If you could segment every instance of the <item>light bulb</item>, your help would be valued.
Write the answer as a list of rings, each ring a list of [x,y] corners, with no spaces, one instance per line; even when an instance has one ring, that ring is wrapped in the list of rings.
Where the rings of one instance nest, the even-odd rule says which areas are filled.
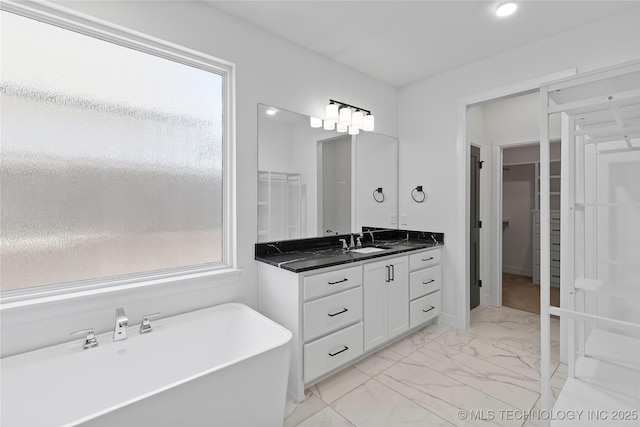
[[[336,122],[334,121],[329,120],[325,120],[324,123],[324,127],[323,125],[324,130],[334,130]]]
[[[352,112],[350,108],[345,107],[340,109],[339,114],[339,123],[347,125],[351,125],[352,117]]]
[[[517,6],[515,3],[511,2],[507,2],[499,5],[496,10],[496,15],[499,17],[504,17],[512,14],[517,10]]]
[[[371,114],[366,114],[368,115],[364,116],[363,125],[362,129],[365,131],[373,131],[374,129],[374,116]]]
[[[352,115],[352,119],[351,126],[361,128],[363,127],[364,113],[364,112],[360,110],[356,110]]]
[[[358,135],[359,133],[359,128],[353,126],[349,126],[348,129],[348,134],[351,135]]]
[[[340,123],[337,123],[336,126],[336,131],[342,133],[347,132],[348,128],[348,126]]]
[[[310,117],[310,124],[311,128],[319,128],[323,126],[323,122],[321,119],[314,117]]]
[[[276,114],[276,110],[272,108],[270,108],[266,110],[266,114],[272,116]]]
[[[325,116],[325,120],[336,122],[339,120],[339,116],[338,105],[334,103],[331,103],[326,106]]]

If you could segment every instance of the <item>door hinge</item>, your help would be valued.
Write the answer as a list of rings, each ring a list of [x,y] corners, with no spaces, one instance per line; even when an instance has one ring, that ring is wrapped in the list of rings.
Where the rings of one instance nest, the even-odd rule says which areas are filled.
[[[482,285],[482,280],[479,279],[478,281],[478,285],[481,289]]]
[[[482,221],[478,221],[478,228],[482,228]]]
[[[480,170],[481,168],[482,170],[483,166],[484,161],[480,161],[478,162],[479,166],[478,166]]]

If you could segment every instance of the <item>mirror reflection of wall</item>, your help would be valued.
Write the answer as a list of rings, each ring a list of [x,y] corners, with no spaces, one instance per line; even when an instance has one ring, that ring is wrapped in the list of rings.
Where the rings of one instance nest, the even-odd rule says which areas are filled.
[[[370,132],[361,132],[357,137],[317,128],[311,128],[308,116],[265,105],[258,104],[258,242],[327,236],[336,232],[340,234],[358,231],[364,226],[396,228],[398,171],[398,142],[396,138]],[[373,200],[374,189],[383,188],[385,199],[381,204]]]

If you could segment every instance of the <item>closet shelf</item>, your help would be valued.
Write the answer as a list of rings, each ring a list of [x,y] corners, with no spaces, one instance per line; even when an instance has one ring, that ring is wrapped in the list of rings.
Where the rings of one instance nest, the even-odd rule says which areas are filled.
[[[585,355],[600,360],[613,364],[635,370],[640,370],[640,339],[612,332],[595,329],[590,333],[585,345]]]
[[[587,411],[606,411],[600,413],[607,413],[607,419],[596,419],[594,417],[588,421],[588,426],[605,426],[610,427],[612,424],[610,414],[621,409],[636,410],[640,407],[640,403],[638,400],[620,393],[613,392],[604,388],[576,378],[569,377],[566,382],[553,408],[554,413],[566,413],[570,411],[583,411],[583,417],[579,419],[577,417],[572,420],[566,419],[556,419],[551,422],[551,426],[574,426],[584,426],[587,420]],[[616,422],[615,426],[637,426],[637,420],[622,420]]]
[[[575,208],[580,209],[587,207],[640,207],[640,203],[616,203],[600,202],[598,203],[575,203],[574,206]]]
[[[575,367],[575,377],[585,382],[599,387],[610,392],[629,397],[640,404],[640,389],[638,385],[640,382],[640,371],[628,368],[591,357],[579,357],[576,362]]]
[[[626,285],[609,282],[603,280],[580,277],[575,280],[575,289],[587,292],[592,292],[604,295],[621,298],[630,298],[640,300],[640,288]]]

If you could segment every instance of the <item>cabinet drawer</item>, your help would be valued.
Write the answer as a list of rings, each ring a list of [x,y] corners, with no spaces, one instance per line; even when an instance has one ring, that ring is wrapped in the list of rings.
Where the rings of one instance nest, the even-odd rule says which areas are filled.
[[[441,287],[441,266],[437,265],[410,273],[410,292],[409,299],[412,300],[440,289]]]
[[[550,235],[553,236],[555,235],[560,236],[561,231],[560,226],[561,225],[557,224],[551,223],[550,228]],[[540,224],[536,224],[535,227],[535,232],[538,236],[540,233]]]
[[[362,266],[351,267],[310,276],[304,277],[304,299],[306,300],[338,292],[342,290],[360,286],[362,282]]]
[[[551,234],[550,237],[550,247],[551,251],[559,251],[560,249],[560,242],[561,238],[559,234]],[[540,238],[540,234],[536,232],[535,239],[536,237],[536,242],[534,242],[534,246],[539,249],[541,246]]]
[[[442,250],[438,249],[431,250],[417,253],[409,256],[409,265],[411,271],[440,264],[441,255],[441,251]]]
[[[410,302],[410,328],[413,328],[435,317],[441,313],[441,292],[438,291],[420,298],[414,301]]]
[[[551,212],[550,215],[550,223],[552,227],[555,225],[559,226],[561,221],[560,217],[560,213],[555,212]],[[538,213],[534,214],[534,223],[536,224],[540,224],[540,215],[541,214]]]
[[[325,334],[339,329],[351,323],[353,323],[362,319],[362,286],[318,299],[304,304],[304,316],[303,320],[304,336],[304,340],[308,341]]]
[[[363,353],[363,322],[354,325],[312,342],[304,345],[304,383],[311,381],[359,356]]]
[[[550,271],[550,283],[557,284],[561,283],[560,282],[560,268],[551,266]],[[534,272],[534,283],[539,283],[540,281],[540,265],[536,265]]]
[[[550,266],[553,267],[560,268],[560,252],[558,251],[550,251]],[[538,265],[540,264],[540,250],[536,250],[535,262],[537,266]]]

